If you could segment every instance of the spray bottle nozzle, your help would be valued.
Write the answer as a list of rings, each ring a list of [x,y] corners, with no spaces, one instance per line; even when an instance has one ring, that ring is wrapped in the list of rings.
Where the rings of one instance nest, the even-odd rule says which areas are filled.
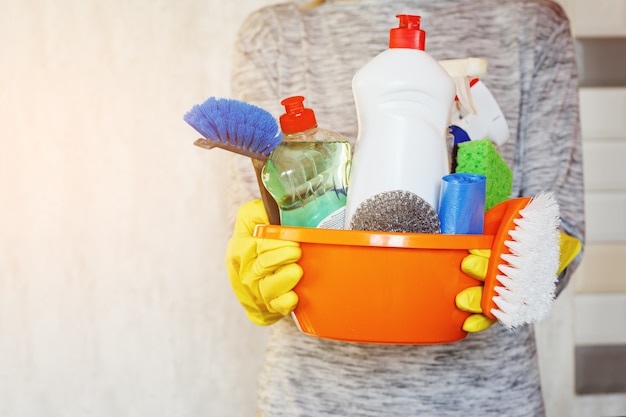
[[[390,30],[389,48],[406,48],[424,50],[425,42],[425,32],[420,29],[421,16],[411,15],[404,15],[396,15],[399,20],[399,26]]]
[[[286,113],[280,116],[280,123],[282,132],[287,134],[301,132],[305,131],[317,126],[315,115],[313,109],[305,108],[303,102],[305,97],[301,96],[292,96],[282,100],[281,104],[285,107]]]

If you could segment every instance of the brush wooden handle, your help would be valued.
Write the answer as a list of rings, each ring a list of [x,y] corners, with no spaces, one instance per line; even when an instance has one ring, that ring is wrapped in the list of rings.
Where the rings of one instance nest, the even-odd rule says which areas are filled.
[[[262,171],[265,161],[257,159],[251,158],[252,163],[256,174],[258,185],[261,196],[270,224],[275,225],[280,225],[280,215],[278,206],[275,200],[268,191],[265,187],[262,181]]]
[[[235,146],[228,143],[223,143],[218,141],[200,138],[193,143],[197,146],[206,149],[221,148],[250,158],[254,167],[257,179],[258,185],[262,200],[271,225],[280,225],[280,216],[278,206],[274,199],[264,186],[261,176],[263,167],[268,156],[257,152],[252,152],[246,149]]]
[[[194,145],[205,149],[210,150],[214,148],[219,148],[248,157],[254,160],[265,161],[269,156],[258,152],[254,152],[244,148],[228,143],[224,143],[216,140],[212,140],[203,138],[198,138],[194,143]]]

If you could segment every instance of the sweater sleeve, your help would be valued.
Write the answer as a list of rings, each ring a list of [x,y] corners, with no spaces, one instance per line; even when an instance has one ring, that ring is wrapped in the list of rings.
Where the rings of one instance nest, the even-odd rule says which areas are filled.
[[[582,154],[582,139],[579,116],[578,79],[573,41],[568,20],[563,11],[557,4],[545,2],[546,10],[538,14],[537,38],[534,50],[534,66],[527,90],[523,92],[520,116],[520,126],[524,126],[520,133],[518,155],[522,162],[522,183],[521,194],[532,196],[542,191],[553,191],[560,206],[561,227],[567,234],[577,237],[584,243],[585,232]],[[582,257],[582,252],[560,277],[557,287],[557,295],[563,289]]]
[[[233,98],[258,106],[268,111],[277,117],[280,111],[280,104],[278,96],[278,66],[280,45],[279,32],[273,11],[269,8],[262,8],[248,16],[240,28],[234,46],[231,79],[231,93]],[[235,213],[240,205],[254,198],[260,198],[259,188],[253,168],[249,158],[233,154],[230,161],[229,174],[230,191],[229,196],[229,213]]]
[[[240,28],[234,48],[233,63],[231,78],[231,89],[235,98],[254,104],[267,110],[276,116],[280,110],[278,84],[279,80],[280,34],[278,20],[271,8],[265,8],[259,10],[248,17]]]

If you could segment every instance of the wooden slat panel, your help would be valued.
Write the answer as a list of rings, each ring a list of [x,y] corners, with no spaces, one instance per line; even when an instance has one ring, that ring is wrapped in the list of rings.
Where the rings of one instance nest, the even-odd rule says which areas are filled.
[[[584,165],[585,187],[587,191],[600,191],[604,190],[615,191],[626,191],[626,177],[624,168],[626,165],[626,137],[622,140],[599,140],[584,143],[583,149],[584,155]]]
[[[574,275],[573,280],[574,289],[577,294],[586,293],[602,293],[621,292],[626,293],[626,244],[604,244],[590,243],[585,246],[585,251],[581,265]]]
[[[577,346],[575,352],[575,364],[576,392],[579,394],[596,394],[619,393],[626,392],[626,344],[615,346]]]
[[[588,191],[585,196],[585,202],[587,233],[587,238],[588,242],[619,242],[626,243],[626,192],[600,192]]]
[[[574,331],[574,340],[577,345],[618,345],[622,344],[626,345],[626,293],[614,293],[610,294],[576,294],[574,297],[574,306],[575,310],[574,319],[575,330]]]
[[[579,71],[579,81],[581,86],[597,86],[622,87],[626,86],[626,37],[612,38],[578,38],[575,43],[577,59]]]
[[[622,0],[574,0],[573,25],[573,30],[576,36],[626,36],[626,3]]]
[[[626,88],[581,88],[579,92],[580,102],[580,112],[582,133],[585,141],[601,138],[624,138],[626,135]]]

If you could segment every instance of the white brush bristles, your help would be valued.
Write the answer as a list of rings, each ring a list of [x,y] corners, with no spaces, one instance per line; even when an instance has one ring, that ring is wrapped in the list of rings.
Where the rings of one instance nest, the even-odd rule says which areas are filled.
[[[521,217],[515,220],[516,227],[509,232],[511,239],[504,242],[511,253],[500,256],[504,262],[498,266],[500,273],[496,278],[501,285],[495,288],[497,295],[492,299],[498,308],[491,311],[504,326],[511,328],[539,321],[547,317],[554,301],[560,252],[559,244],[560,240],[558,229],[560,222],[559,208],[553,193],[540,193],[534,198],[519,212]]]

